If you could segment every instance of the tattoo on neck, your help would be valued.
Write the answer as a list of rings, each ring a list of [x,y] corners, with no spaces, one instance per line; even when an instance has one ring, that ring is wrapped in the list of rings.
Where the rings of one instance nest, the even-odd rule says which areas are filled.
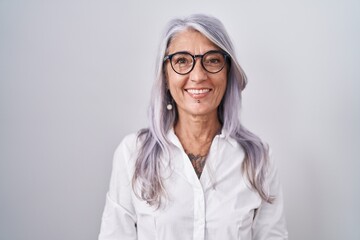
[[[206,154],[205,156],[197,155],[190,153],[188,153],[188,156],[191,162],[198,177],[199,179],[201,175],[204,167],[205,166],[206,158]]]

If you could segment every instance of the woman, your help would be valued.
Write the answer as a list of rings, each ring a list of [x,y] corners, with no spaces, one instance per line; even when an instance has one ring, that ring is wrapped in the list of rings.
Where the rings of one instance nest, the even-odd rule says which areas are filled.
[[[241,93],[246,84],[246,78],[236,59],[233,47],[221,22],[215,18],[204,15],[193,15],[183,19],[175,19],[169,23],[161,44],[156,79],[153,89],[149,112],[150,126],[136,134],[127,136],[115,152],[113,170],[105,207],[99,239],[144,240],[160,239],[167,240],[193,240],[272,239],[288,239],[283,212],[283,201],[280,186],[273,163],[269,159],[268,148],[259,138],[244,128],[240,123],[239,117],[241,101]]]

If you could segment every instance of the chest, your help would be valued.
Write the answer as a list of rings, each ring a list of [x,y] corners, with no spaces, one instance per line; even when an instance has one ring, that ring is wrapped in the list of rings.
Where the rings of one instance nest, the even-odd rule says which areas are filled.
[[[134,204],[137,212],[139,221],[146,221],[150,223],[148,231],[163,232],[169,231],[174,232],[174,226],[181,226],[181,229],[187,229],[192,233],[197,227],[215,235],[221,232],[224,232],[236,234],[240,228],[246,228],[250,232],[254,212],[261,204],[261,198],[249,186],[246,179],[243,175],[241,170],[244,154],[242,150],[238,148],[229,148],[213,147],[210,151],[200,179],[196,175],[187,155],[180,151],[175,154],[172,163],[164,173],[164,185],[167,192],[167,198],[161,208],[157,210],[151,208],[139,200],[135,200]]]

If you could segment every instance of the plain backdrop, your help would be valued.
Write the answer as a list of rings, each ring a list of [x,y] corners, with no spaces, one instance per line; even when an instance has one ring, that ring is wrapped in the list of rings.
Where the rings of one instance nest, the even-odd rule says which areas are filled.
[[[0,0],[0,240],[88,240],[97,238],[109,180],[114,150],[125,135],[147,126],[147,108],[154,71],[158,44],[162,30],[169,19],[194,13],[206,13],[218,17],[225,25],[234,43],[240,62],[248,76],[249,83],[243,94],[242,118],[245,125],[271,145],[279,168],[286,202],[286,216],[291,240],[360,240],[360,179],[359,174],[360,124],[360,47],[360,2],[355,0],[311,0],[295,1],[287,0],[189,1],[124,1],[116,0],[50,1]]]

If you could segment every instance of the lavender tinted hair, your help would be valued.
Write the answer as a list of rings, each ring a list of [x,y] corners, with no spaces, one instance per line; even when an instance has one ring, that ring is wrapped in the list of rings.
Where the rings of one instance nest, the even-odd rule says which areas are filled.
[[[245,88],[247,81],[245,74],[236,59],[234,49],[229,37],[224,27],[220,21],[213,17],[201,14],[197,14],[181,19],[175,19],[169,22],[166,28],[160,45],[159,54],[157,60],[157,65],[155,81],[153,85],[148,115],[149,115],[149,128],[140,130],[138,138],[141,143],[140,150],[136,160],[133,178],[133,188],[138,197],[148,202],[150,205],[159,207],[163,198],[167,195],[164,187],[161,172],[162,167],[160,157],[170,158],[171,155],[169,151],[171,144],[166,136],[177,120],[177,112],[176,105],[174,111],[168,111],[166,105],[172,100],[166,86],[166,80],[164,70],[163,58],[167,53],[167,49],[173,38],[177,34],[185,30],[191,29],[200,32],[216,45],[230,55],[231,60],[228,75],[226,92],[218,108],[218,116],[222,126],[223,132],[228,135],[224,137],[232,137],[241,145],[245,153],[245,158],[243,162],[241,171],[246,174],[252,188],[258,192],[262,199],[268,202],[272,202],[272,197],[268,195],[264,185],[268,159],[268,147],[255,135],[242,126],[240,122],[241,96],[241,92]]]

